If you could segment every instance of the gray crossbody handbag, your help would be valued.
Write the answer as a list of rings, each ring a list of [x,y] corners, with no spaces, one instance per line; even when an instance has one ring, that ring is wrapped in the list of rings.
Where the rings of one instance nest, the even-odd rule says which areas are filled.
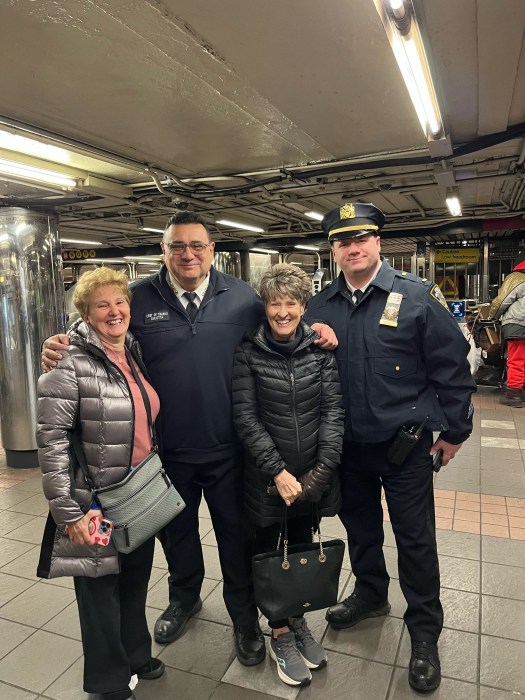
[[[152,418],[151,407],[147,393],[134,365],[129,351],[125,349],[131,371],[142,395],[152,436],[153,451],[143,460],[120,482],[100,488],[94,488],[90,482],[95,496],[100,505],[104,516],[113,522],[112,540],[117,550],[122,553],[130,553],[157,533],[184,509],[185,503],[171,482],[163,467],[158,451],[155,428]],[[83,461],[80,465],[87,477],[87,465],[82,451]]]

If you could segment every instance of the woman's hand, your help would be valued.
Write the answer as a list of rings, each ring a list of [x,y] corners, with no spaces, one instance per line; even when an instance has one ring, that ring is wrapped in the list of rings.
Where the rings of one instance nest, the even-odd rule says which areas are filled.
[[[287,506],[291,506],[301,493],[302,487],[295,477],[287,471],[283,470],[273,479],[277,487],[279,494],[285,502]]]
[[[78,544],[93,544],[93,536],[89,531],[89,523],[91,518],[102,515],[100,510],[90,509],[83,517],[78,520],[68,524],[66,527],[66,532],[69,536],[70,540]]]

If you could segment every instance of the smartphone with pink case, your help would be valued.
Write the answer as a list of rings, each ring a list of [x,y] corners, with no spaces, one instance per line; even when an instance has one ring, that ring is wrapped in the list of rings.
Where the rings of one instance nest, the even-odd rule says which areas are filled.
[[[90,519],[88,527],[90,535],[92,535],[92,543],[101,545],[106,547],[109,543],[113,527],[112,521],[107,519],[102,516],[95,516]]]

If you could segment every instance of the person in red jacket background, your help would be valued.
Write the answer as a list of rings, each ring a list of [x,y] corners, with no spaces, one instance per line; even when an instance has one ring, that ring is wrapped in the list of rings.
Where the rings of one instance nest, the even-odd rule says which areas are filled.
[[[489,314],[490,318],[501,319],[502,327],[502,342],[507,343],[507,390],[500,400],[502,404],[521,409],[523,405],[523,389],[525,382],[525,254],[521,254],[514,263],[513,270],[505,279],[491,305]]]

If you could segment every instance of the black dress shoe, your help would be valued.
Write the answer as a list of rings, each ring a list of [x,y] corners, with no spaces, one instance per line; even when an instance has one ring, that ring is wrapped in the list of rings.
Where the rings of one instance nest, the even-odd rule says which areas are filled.
[[[169,605],[159,619],[156,621],[154,631],[154,639],[159,644],[168,644],[178,639],[183,633],[188,620],[194,615],[202,609],[202,601],[199,597],[194,606],[189,610],[184,609],[177,603]]]
[[[164,674],[165,670],[165,664],[160,659],[152,657],[149,661],[138,669],[134,671],[132,669],[132,675],[135,674],[137,675],[139,679],[146,680],[152,680],[156,679],[160,677]]]
[[[412,642],[412,652],[409,667],[409,684],[415,690],[422,693],[435,691],[439,687],[441,680],[441,672],[437,644],[425,642]]]
[[[240,663],[245,666],[253,666],[262,662],[266,655],[266,649],[264,637],[258,622],[250,624],[234,626],[234,638],[236,655]]]
[[[354,592],[351,595],[340,603],[328,609],[325,616],[331,627],[335,629],[340,629],[352,627],[362,620],[368,618],[386,615],[390,612],[391,607],[387,600],[379,606],[367,603]]]

